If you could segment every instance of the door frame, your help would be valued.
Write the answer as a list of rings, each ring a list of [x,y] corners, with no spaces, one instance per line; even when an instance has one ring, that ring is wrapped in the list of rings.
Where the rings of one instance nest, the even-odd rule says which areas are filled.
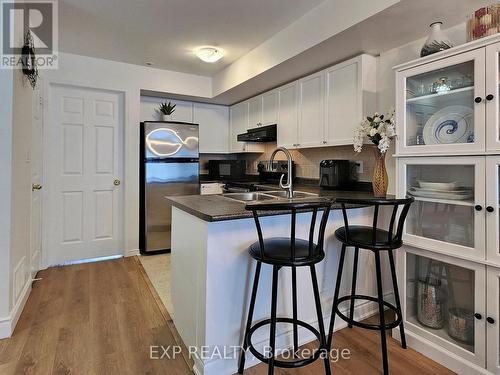
[[[43,102],[42,141],[42,177],[45,184],[48,185],[47,162],[46,156],[50,146],[46,126],[51,123],[51,112],[50,108],[51,102],[51,89],[56,86],[71,87],[79,89],[100,90],[116,93],[122,95],[123,108],[121,108],[122,114],[121,134],[122,150],[122,158],[121,162],[122,168],[122,178],[123,192],[121,197],[123,208],[122,210],[123,216],[119,222],[121,229],[122,256],[127,255],[126,244],[126,231],[125,224],[127,221],[127,212],[125,204],[128,191],[125,182],[128,164],[126,159],[128,138],[126,129],[129,127],[128,107],[129,109],[129,96],[127,90],[123,88],[117,88],[79,82],[51,79],[46,79],[43,84],[42,93]],[[49,268],[49,253],[48,236],[50,236],[47,226],[42,223],[48,223],[49,218],[47,206],[47,189],[42,189],[42,199],[45,204],[42,205],[41,252],[41,269]],[[81,263],[78,261],[68,262],[66,264],[77,263]],[[111,257],[102,257],[106,259]]]

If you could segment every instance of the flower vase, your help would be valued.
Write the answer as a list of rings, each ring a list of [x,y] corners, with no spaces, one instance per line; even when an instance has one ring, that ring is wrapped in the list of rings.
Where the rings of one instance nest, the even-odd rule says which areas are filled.
[[[165,121],[172,121],[172,115],[170,115],[162,114],[162,120]]]
[[[385,159],[386,153],[381,153],[376,147],[374,151],[375,155],[375,164],[373,172],[372,184],[373,192],[375,197],[385,197],[387,193],[388,185],[388,177],[385,163]]]
[[[435,22],[430,25],[431,30],[430,34],[421,50],[420,56],[422,57],[438,52],[451,48],[453,45],[452,43],[444,33],[441,29],[442,22]]]

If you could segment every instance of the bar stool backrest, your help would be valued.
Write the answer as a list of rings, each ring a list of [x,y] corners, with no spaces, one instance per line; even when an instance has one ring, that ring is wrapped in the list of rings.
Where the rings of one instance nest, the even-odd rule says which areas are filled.
[[[261,257],[265,260],[264,241],[259,217],[259,213],[264,215],[272,211],[277,211],[291,214],[291,229],[290,238],[291,242],[290,251],[290,261],[295,263],[296,259],[295,243],[296,227],[296,221],[297,213],[304,212],[312,212],[311,220],[309,228],[309,239],[308,237],[309,247],[308,258],[313,258],[318,251],[323,251],[324,243],[324,236],[327,222],[332,203],[332,201],[327,199],[322,199],[312,198],[307,200],[295,201],[290,200],[277,202],[263,202],[247,204],[245,210],[252,211],[255,222],[259,240]],[[314,233],[317,216],[320,211],[322,212],[316,245],[317,247],[314,246]]]
[[[387,230],[388,234],[387,242],[389,243],[402,241],[402,234],[405,221],[411,205],[414,201],[414,197],[410,197],[402,199],[387,199],[385,198],[375,199],[338,198],[334,201],[341,204],[345,228],[346,241],[349,241],[350,235],[349,225],[346,205],[374,206],[374,211],[372,225],[372,246],[376,248],[377,240],[377,229],[381,229],[378,224],[379,208],[381,206],[393,206],[390,222]],[[401,211],[397,223],[397,227],[394,228],[398,211],[401,206]]]

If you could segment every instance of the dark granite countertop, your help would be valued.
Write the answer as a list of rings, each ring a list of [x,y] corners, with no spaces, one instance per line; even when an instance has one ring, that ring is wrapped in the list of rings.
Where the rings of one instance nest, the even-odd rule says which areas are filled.
[[[223,195],[191,195],[189,196],[171,196],[166,198],[172,205],[205,221],[213,222],[218,221],[232,220],[252,217],[252,212],[245,210],[245,203],[228,198]],[[294,187],[294,191],[301,191],[315,193],[322,197],[334,200],[336,198],[357,198],[366,199],[373,198],[373,193],[365,191],[344,191],[328,190],[322,189],[317,186],[305,185],[299,185]],[[264,190],[282,190],[274,185],[259,185]],[[340,204],[332,203],[332,209],[341,209]],[[278,211],[276,212],[269,212],[267,216],[284,214]],[[349,208],[359,208],[363,206],[352,206]]]

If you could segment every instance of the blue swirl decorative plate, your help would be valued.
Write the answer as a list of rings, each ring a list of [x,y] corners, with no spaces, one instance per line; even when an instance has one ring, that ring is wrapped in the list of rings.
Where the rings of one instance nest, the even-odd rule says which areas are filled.
[[[423,130],[423,137],[426,145],[437,144],[468,143],[474,142],[474,137],[473,110],[469,107],[458,105],[442,108],[432,116],[429,119],[426,123]]]

